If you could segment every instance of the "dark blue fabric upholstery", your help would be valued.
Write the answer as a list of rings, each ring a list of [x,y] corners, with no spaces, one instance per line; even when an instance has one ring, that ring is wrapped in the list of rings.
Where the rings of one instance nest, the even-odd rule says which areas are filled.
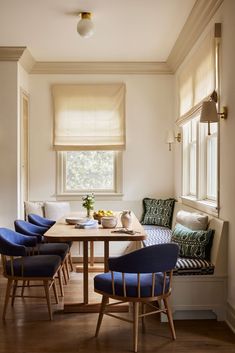
[[[100,274],[95,276],[94,281],[94,286],[96,290],[104,292],[108,294],[112,295],[112,283],[111,272]],[[127,297],[138,297],[138,284],[137,286],[138,281],[137,274],[129,273],[125,273],[126,293]],[[152,274],[145,273],[140,275],[141,290],[140,295],[142,297],[152,297]],[[123,281],[121,273],[114,272],[115,291],[115,295],[120,296],[124,296],[123,287]],[[155,276],[155,285],[154,296],[158,296],[162,294],[163,288],[163,274],[158,272]],[[167,293],[169,288],[169,277],[166,281],[165,293]]]
[[[56,255],[39,255],[35,256],[29,256],[22,258],[18,258],[14,259],[13,266],[14,272],[14,276],[22,277],[22,263],[24,268],[23,273],[23,277],[53,277],[60,265],[61,261],[60,257]],[[11,277],[11,266],[10,261],[7,261],[6,266],[6,273]]]
[[[145,273],[160,272],[169,271],[174,268],[177,260],[179,248],[178,248],[177,244],[170,243],[172,244],[160,244],[147,247],[138,250],[122,256],[114,258],[109,258],[109,269],[112,271],[128,273]]]
[[[23,220],[16,220],[14,223],[15,228],[16,232],[18,232],[22,234],[32,236],[36,236],[39,243],[42,242],[44,233],[49,229],[45,227],[41,227],[25,221]]]
[[[35,237],[25,236],[19,233],[18,233],[6,228],[0,228],[0,253],[4,255],[11,256],[26,256],[27,252],[27,247],[35,247],[37,243],[37,239]]]
[[[48,229],[56,223],[54,220],[51,220],[47,218],[39,216],[40,215],[33,214],[29,214],[28,216],[28,220],[29,222],[38,226],[47,227]]]
[[[38,254],[41,255],[56,255],[60,256],[61,260],[63,261],[69,251],[69,247],[68,244],[64,243],[45,243],[47,244],[42,244],[38,245]]]

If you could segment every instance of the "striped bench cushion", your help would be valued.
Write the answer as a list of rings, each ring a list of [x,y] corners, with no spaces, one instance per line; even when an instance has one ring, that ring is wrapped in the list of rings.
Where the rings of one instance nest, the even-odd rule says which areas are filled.
[[[168,228],[159,226],[149,225],[145,225],[143,226],[145,230],[147,235],[147,239],[143,241],[144,246],[149,246],[159,244],[167,243],[171,242],[172,231]]]
[[[176,265],[176,269],[174,271],[174,275],[178,276],[179,275],[212,275],[214,272],[214,265],[208,261],[207,260],[190,258],[178,258]]]
[[[184,258],[182,257],[177,260],[176,268],[174,271],[174,276],[187,275],[212,275],[214,272],[214,265],[208,261],[200,259]],[[168,228],[159,226],[149,225],[143,225],[147,235],[147,239],[143,241],[144,247],[159,244],[167,243],[171,242],[172,231]]]

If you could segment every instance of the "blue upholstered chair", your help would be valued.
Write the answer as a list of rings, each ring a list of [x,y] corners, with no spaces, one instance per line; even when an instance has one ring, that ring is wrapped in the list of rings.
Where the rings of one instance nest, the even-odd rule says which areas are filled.
[[[33,224],[37,226],[44,227],[45,227],[48,229],[53,226],[56,222],[56,221],[41,216],[36,214],[29,214],[28,217],[28,221]],[[68,261],[70,266],[70,270],[73,271],[73,266],[71,253],[69,250]],[[72,243],[73,242],[67,242],[68,245],[71,250]]]
[[[29,281],[43,282],[49,315],[49,316],[52,321],[52,312],[50,296],[50,289],[53,288],[57,304],[58,302],[58,298],[55,277],[58,275],[61,279],[61,258],[57,255],[29,255],[29,248],[33,249],[37,243],[37,237],[25,236],[6,228],[0,228],[0,252],[2,256],[3,272],[4,277],[8,279],[6,291],[2,318],[5,319],[6,312],[10,296],[12,299],[12,306],[14,303],[14,299],[19,296],[16,294],[19,280],[24,282]]]
[[[28,216],[28,220],[29,222],[38,226],[45,227],[48,229],[56,223],[56,221],[48,219],[49,218],[41,217],[40,215],[34,214],[29,214]]]
[[[29,236],[36,236],[38,244],[34,251],[35,254],[46,255],[57,255],[61,257],[62,265],[62,270],[65,284],[67,284],[69,277],[68,263],[69,249],[69,245],[66,243],[41,243],[43,240],[43,235],[47,230],[47,228],[35,225],[23,220],[15,220],[14,224],[16,232]],[[63,296],[63,290],[61,290],[61,295]],[[60,288],[61,289],[61,285]]]
[[[171,310],[169,306],[168,299],[171,293],[171,289],[172,273],[176,263],[178,255],[178,245],[172,243],[167,244],[161,244],[147,247],[116,258],[109,258],[109,272],[101,274],[95,276],[94,281],[94,290],[103,296],[98,320],[96,330],[96,338],[98,335],[104,314],[120,319],[120,317],[109,313],[108,308],[114,303],[108,304],[108,298],[119,300],[118,304],[125,302],[133,302],[133,320],[125,320],[133,323],[133,340],[134,352],[137,352],[138,334],[138,320],[140,316],[144,325],[144,317],[151,312],[145,312],[145,306],[149,305],[152,310],[151,314],[164,313],[167,315],[173,340],[176,338],[173,320]],[[142,313],[139,315],[139,304],[142,303]],[[163,301],[163,305],[159,304]],[[158,303],[158,305],[153,304]]]

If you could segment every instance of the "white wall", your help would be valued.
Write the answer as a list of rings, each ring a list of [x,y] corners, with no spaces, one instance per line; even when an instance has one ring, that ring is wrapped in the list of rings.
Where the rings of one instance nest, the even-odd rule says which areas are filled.
[[[18,115],[17,92],[17,62],[0,62],[0,75],[1,79],[0,90],[0,226],[12,226],[13,221],[17,216],[17,125]]]
[[[168,197],[173,195],[173,178],[172,153],[168,152],[168,147],[165,143],[165,135],[171,124],[173,109],[172,99],[173,93],[173,77],[165,75],[30,75],[30,200],[52,200],[56,198],[56,154],[52,149],[52,138],[53,116],[51,91],[50,86],[54,83],[83,83],[126,82],[126,119],[127,141],[126,150],[123,154],[123,199],[118,201],[96,201],[96,208],[110,208],[116,210],[132,208],[140,217],[142,207],[141,200],[145,197]],[[73,209],[81,209],[81,201],[72,202]]]
[[[235,146],[235,140],[234,136],[235,128],[235,68],[235,44],[234,40],[235,30],[235,0],[224,0],[223,4],[215,16],[211,23],[222,22],[221,64],[221,105],[227,105],[229,110],[228,120],[220,122],[220,211],[220,218],[229,221],[228,248],[228,323],[235,331],[235,258],[234,254],[235,248],[235,208],[234,204],[235,200],[235,164],[234,160]],[[177,147],[174,157],[174,165],[175,197],[179,197],[181,193],[181,150]],[[176,91],[176,82],[175,89]]]
[[[234,254],[235,250],[235,162],[234,158],[235,150],[235,139],[234,135],[235,131],[235,50],[235,43],[234,39],[235,31],[235,0],[224,0],[222,11],[222,39],[222,56],[221,60],[222,68],[222,80],[221,84],[222,92],[222,105],[227,105],[229,110],[228,120],[224,121],[221,121],[220,128],[221,143],[220,152],[220,174],[221,178],[220,189],[220,198],[221,204],[220,217],[229,221],[228,258],[228,271],[229,275],[228,280],[228,319],[234,330],[235,330],[235,258]]]

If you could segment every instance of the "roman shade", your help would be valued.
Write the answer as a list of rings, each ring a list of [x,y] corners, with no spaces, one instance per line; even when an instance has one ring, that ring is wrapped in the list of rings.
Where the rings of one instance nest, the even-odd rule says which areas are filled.
[[[113,84],[87,84],[63,85],[61,84],[52,86],[52,91],[54,107],[54,132],[53,145],[55,150],[65,151],[68,150],[121,150],[125,149],[125,85],[122,83],[117,83]]]
[[[215,77],[215,51],[214,38],[212,32],[210,32],[193,52],[190,57],[182,67],[178,76],[179,98],[179,117],[176,122],[178,125],[182,125],[194,117],[201,108],[203,100],[209,99],[210,94],[214,91],[216,86]]]

